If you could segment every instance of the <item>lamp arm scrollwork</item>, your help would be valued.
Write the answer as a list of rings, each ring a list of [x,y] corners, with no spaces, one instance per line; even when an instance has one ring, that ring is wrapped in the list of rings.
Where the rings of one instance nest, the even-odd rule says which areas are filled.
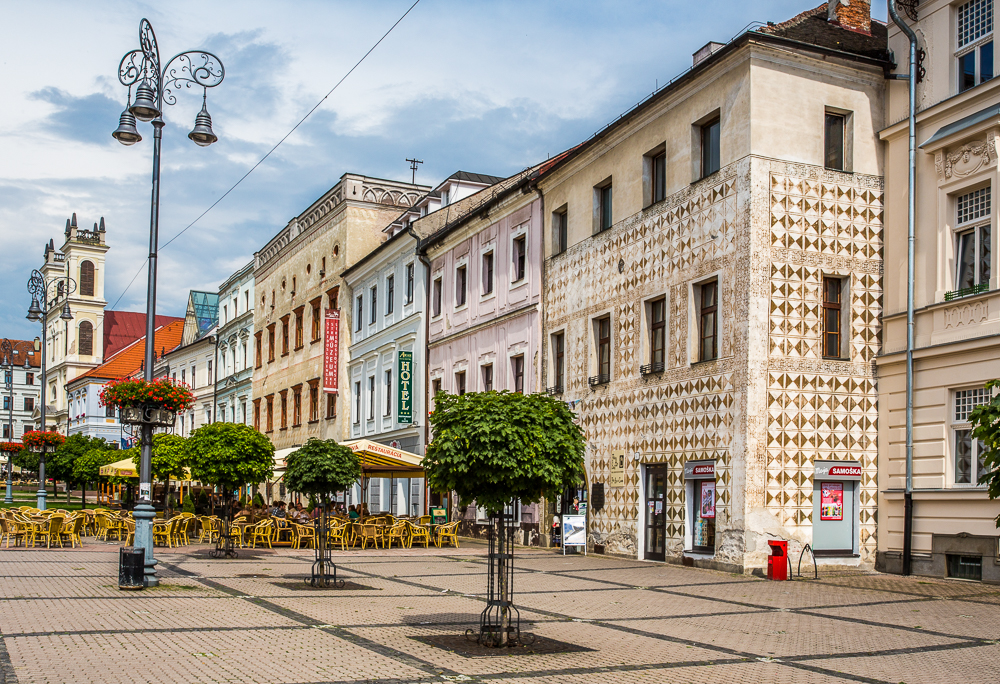
[[[182,88],[190,88],[195,85],[207,88],[215,87],[223,81],[225,76],[225,69],[220,59],[210,52],[197,50],[178,53],[165,66],[162,75],[163,90],[162,94],[163,102],[170,105],[175,104],[176,98],[175,93]]]

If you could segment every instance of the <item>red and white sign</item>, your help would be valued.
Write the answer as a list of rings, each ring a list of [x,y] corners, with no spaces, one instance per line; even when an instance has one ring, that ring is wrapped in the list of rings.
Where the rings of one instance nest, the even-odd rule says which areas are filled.
[[[324,363],[324,393],[338,393],[339,387],[339,324],[340,314],[339,310],[327,310],[325,318]]]
[[[851,477],[860,477],[862,473],[860,466],[831,466],[829,470],[829,475],[832,477],[842,476]]]
[[[684,475],[685,479],[715,479],[715,460],[705,460],[703,461],[687,461],[684,465]]]
[[[714,476],[714,464],[709,464],[707,465],[703,465],[695,466],[693,470],[693,474],[698,475],[710,475]]]

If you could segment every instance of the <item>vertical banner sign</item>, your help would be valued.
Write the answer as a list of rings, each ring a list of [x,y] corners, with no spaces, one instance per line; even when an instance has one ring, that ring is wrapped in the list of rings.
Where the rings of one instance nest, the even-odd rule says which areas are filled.
[[[324,393],[338,393],[339,385],[339,324],[340,314],[339,310],[327,310],[325,318],[324,363]]]
[[[844,488],[842,482],[821,482],[821,520],[827,520],[836,521],[843,520],[843,506]]]
[[[398,356],[398,366],[397,370],[398,386],[397,419],[398,423],[412,423],[413,374],[412,351],[399,351]]]

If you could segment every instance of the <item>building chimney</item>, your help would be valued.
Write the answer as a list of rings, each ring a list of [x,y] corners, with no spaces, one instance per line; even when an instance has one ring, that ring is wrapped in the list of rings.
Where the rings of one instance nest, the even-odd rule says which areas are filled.
[[[725,46],[725,44],[716,42],[709,42],[693,54],[693,66],[697,65]]]
[[[828,21],[837,24],[846,29],[869,35],[871,34],[871,0],[828,0]]]

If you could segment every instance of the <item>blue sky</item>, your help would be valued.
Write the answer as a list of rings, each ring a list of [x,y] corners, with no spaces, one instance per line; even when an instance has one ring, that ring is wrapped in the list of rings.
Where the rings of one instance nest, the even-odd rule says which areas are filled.
[[[182,315],[189,289],[213,289],[347,171],[408,181],[407,156],[425,160],[416,180],[433,185],[457,169],[505,176],[580,142],[690,65],[692,52],[710,40],[726,42],[752,21],[781,21],[819,4],[819,0],[732,0],[485,2],[424,0],[280,149],[203,219],[160,253],[157,313]],[[0,292],[0,337],[33,338],[39,328],[23,318],[30,300],[24,286],[50,237],[60,246],[65,220],[75,211],[83,228],[105,216],[109,249],[106,297],[119,310],[145,311],[145,272],[126,288],[144,261],[148,245],[152,130],[140,123],[143,142],[126,149],[111,138],[127,94],[115,77],[120,56],[137,46],[138,21],[147,16],[156,31],[162,58],[199,47],[217,53],[227,67],[226,81],[208,94],[218,144],[199,149],[185,137],[202,102],[190,91],[166,111],[161,186],[161,245],[178,233],[230,187],[321,98],[411,4],[412,0],[357,2],[306,0],[273,2],[38,2],[5,4],[0,30],[0,77],[6,86],[0,112]],[[873,15],[885,19],[885,5],[875,0]]]

